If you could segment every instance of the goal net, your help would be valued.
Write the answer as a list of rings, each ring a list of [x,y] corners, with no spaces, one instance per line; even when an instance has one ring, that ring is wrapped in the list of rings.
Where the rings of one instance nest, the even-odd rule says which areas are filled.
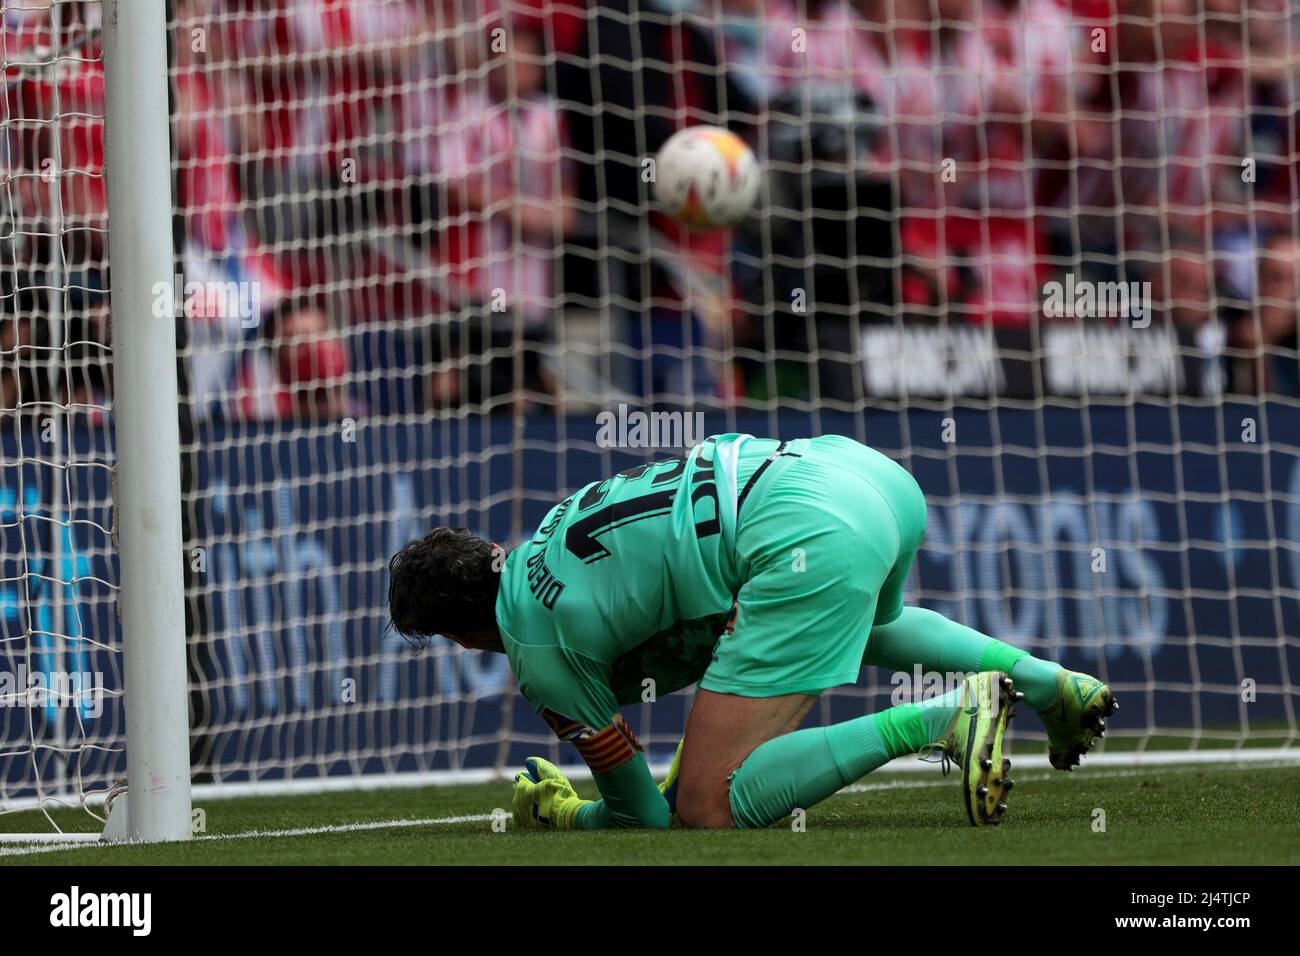
[[[0,133],[0,810],[83,806],[124,769],[121,645],[115,614],[118,573],[112,506],[111,369],[105,277],[106,197],[102,170],[103,66],[90,4],[30,5],[1,4],[5,96]],[[74,5],[85,16],[67,16]]]
[[[845,434],[880,448],[911,470],[928,496],[930,522],[908,597],[1018,646],[1108,679],[1124,704],[1104,742],[1109,755],[1293,750],[1300,665],[1300,234],[1297,230],[1297,14],[1282,0],[1214,4],[1193,0],[520,0],[177,0],[168,4],[176,304],[180,329],[187,648],[192,776],[210,792],[493,777],[534,752],[571,762],[517,691],[505,660],[436,641],[416,649],[386,630],[387,557],[434,525],[466,526],[507,545],[525,540],[550,505],[590,480],[679,451],[683,438],[625,427],[649,411],[684,436]],[[109,343],[99,3],[3,3],[5,96],[0,181],[0,703],[0,812],[70,806],[100,815],[99,799],[125,768],[113,505],[113,366]],[[653,153],[673,131],[698,122],[729,127],[750,142],[766,173],[755,214],[729,232],[687,234],[652,208]],[[886,706],[917,676],[867,672],[823,696],[816,716],[834,720]],[[688,691],[625,712],[655,763],[670,758],[690,704]],[[1042,749],[1034,720],[1018,721],[1016,748]]]

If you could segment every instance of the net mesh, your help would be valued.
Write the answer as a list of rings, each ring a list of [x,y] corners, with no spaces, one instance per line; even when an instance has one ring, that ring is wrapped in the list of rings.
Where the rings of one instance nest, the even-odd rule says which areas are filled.
[[[111,378],[103,268],[107,235],[102,157],[102,63],[91,20],[60,16],[66,12],[5,3],[2,51],[5,94],[0,142],[0,402],[0,673],[0,807],[17,795],[40,795],[46,807],[79,804],[102,788],[122,759],[121,656],[114,615],[117,575],[111,503],[112,458],[109,437]]]

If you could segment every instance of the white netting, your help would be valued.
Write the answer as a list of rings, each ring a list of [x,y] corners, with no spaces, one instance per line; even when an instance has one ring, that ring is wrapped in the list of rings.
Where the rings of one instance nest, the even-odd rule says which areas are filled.
[[[1300,581],[1300,366],[1297,362],[1297,15],[1284,0],[831,0],[624,0],[596,6],[577,0],[191,0],[172,4],[175,248],[185,290],[183,435],[195,778],[223,781],[499,766],[549,739],[515,694],[505,663],[438,646],[416,655],[383,630],[387,555],[432,524],[465,524],[510,542],[528,533],[548,505],[578,485],[663,451],[599,447],[594,412],[632,408],[705,412],[709,431],[850,434],[895,455],[919,477],[932,517],[912,596],[988,632],[1109,677],[1127,702],[1114,734],[1135,747],[1294,742]],[[98,46],[69,36],[50,42],[47,3],[5,4],[4,275],[1,659],[11,668],[50,647],[113,646],[105,354]],[[756,215],[729,233],[685,235],[651,209],[643,162],[678,127],[701,122],[728,126],[751,142],[767,173]],[[42,722],[33,709],[6,710],[0,798],[91,790],[120,767],[93,746],[121,747],[120,720]],[[628,714],[659,756],[681,730],[685,697]],[[826,718],[888,702],[888,674],[824,697]],[[95,23],[97,4],[57,3],[65,25]],[[24,439],[44,416],[56,420],[54,447]],[[51,538],[66,511],[72,541]],[[52,157],[61,191],[39,174]]]
[[[97,10],[2,4],[5,95],[0,146],[0,380],[0,526],[0,809],[16,794],[28,798],[39,792],[49,806],[81,804],[86,794],[100,791],[122,760],[121,655],[114,615],[117,569],[112,527],[108,317],[103,268],[107,230],[102,160],[102,64],[95,34]]]

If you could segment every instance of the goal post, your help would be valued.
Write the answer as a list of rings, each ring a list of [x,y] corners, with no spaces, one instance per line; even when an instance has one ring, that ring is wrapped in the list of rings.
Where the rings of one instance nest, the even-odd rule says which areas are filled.
[[[105,171],[110,229],[112,346],[115,369],[114,419],[116,447],[114,486],[115,523],[120,565],[119,617],[122,630],[127,756],[127,824],[124,832],[133,840],[179,840],[192,834],[186,672],[176,334],[174,311],[171,212],[166,0],[105,0],[103,26],[105,81]]]

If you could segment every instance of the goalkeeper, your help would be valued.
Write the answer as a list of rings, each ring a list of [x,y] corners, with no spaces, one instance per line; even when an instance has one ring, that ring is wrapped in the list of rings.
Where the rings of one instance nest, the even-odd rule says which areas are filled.
[[[522,825],[562,828],[667,827],[672,811],[690,827],[765,827],[826,797],[896,757],[914,752],[960,766],[966,815],[975,826],[999,822],[1011,784],[1000,750],[1013,703],[1022,696],[1045,720],[1052,766],[1070,770],[1094,743],[1115,703],[1109,687],[921,608],[903,606],[903,588],[926,526],[925,498],[909,473],[882,454],[839,435],[787,442],[730,434],[711,437],[682,456],[636,467],[582,488],[552,508],[533,537],[508,554],[462,529],[439,528],[408,544],[391,560],[390,613],[394,628],[409,636],[444,635],[466,648],[505,652],[523,693],[559,737],[574,743],[594,775],[602,800],[582,801],[552,764],[532,757],[515,782],[515,816]],[[948,695],[894,707],[831,726],[798,729],[822,690],[856,681],[862,664],[972,675]],[[699,683],[682,742],[665,786],[654,783],[640,747],[617,708]]]

